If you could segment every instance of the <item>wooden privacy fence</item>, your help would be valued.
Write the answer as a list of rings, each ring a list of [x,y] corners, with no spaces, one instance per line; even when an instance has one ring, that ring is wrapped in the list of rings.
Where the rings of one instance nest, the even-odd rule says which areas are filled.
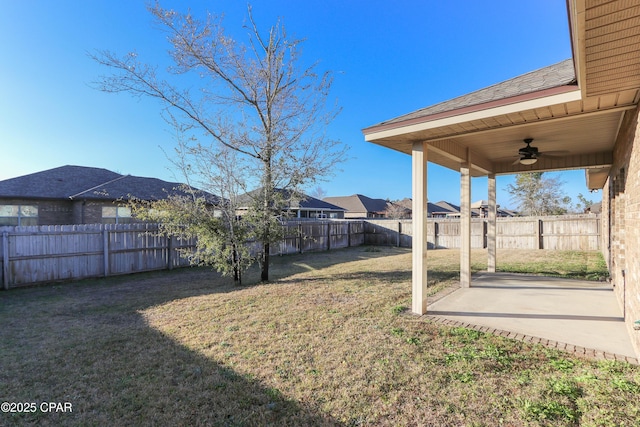
[[[100,277],[172,268],[189,265],[189,260],[180,257],[176,249],[195,247],[195,242],[180,241],[176,238],[159,235],[157,224],[132,224],[104,225],[89,225],[13,227],[0,227],[1,243],[0,252],[2,288],[6,289],[40,283],[96,277]]]
[[[135,224],[103,225],[88,225],[13,227],[0,227],[0,285],[5,289],[41,283],[99,277],[173,268],[189,265],[189,260],[180,256],[176,249],[195,249],[195,241],[183,241],[158,234],[158,226],[154,224]],[[284,239],[278,244],[271,245],[271,254],[280,255],[357,246],[364,244],[364,221],[289,221],[284,224]]]
[[[195,241],[182,241],[159,234],[156,224],[136,224],[98,225],[12,227],[0,227],[0,286],[5,289],[41,283],[168,269],[189,265],[189,260],[180,256],[177,249],[195,249]],[[284,223],[283,238],[280,243],[271,245],[271,255],[280,255],[367,245],[412,246],[412,220],[364,220],[298,221],[294,220]],[[497,219],[497,247],[519,249],[600,250],[600,218],[596,215],[574,216],[501,218]],[[427,222],[427,239],[430,248],[460,248],[460,223],[458,219],[431,219]],[[487,243],[487,219],[472,219],[472,248],[485,248]]]
[[[601,246],[600,218],[598,214],[557,216],[498,218],[496,226],[497,231],[496,242],[497,248],[508,249],[531,249],[576,250],[583,251],[600,250]],[[412,220],[366,220],[365,225],[365,244],[374,245],[390,245],[404,247],[412,247]],[[427,222],[427,241],[430,248],[460,248],[460,219],[429,218]],[[472,218],[471,223],[471,248],[487,248],[488,223],[486,218]]]
[[[345,221],[307,221],[288,221],[283,224],[284,230],[284,236],[282,240],[279,244],[271,246],[271,254],[276,254],[280,255],[322,250],[328,250],[363,245],[365,241],[365,221],[361,220]]]

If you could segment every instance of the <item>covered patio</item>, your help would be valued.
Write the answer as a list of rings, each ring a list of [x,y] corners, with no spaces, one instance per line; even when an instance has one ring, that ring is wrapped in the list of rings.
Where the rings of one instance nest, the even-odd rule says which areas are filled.
[[[612,360],[621,360],[633,363],[638,362],[624,323],[623,313],[609,284],[602,282],[502,273],[480,273],[473,276],[473,287],[460,289],[428,305],[428,317],[437,322],[468,327],[482,331],[541,344],[583,356]]]
[[[471,177],[488,176],[488,250],[487,273],[495,273],[496,267],[496,175],[585,168],[588,189],[601,190],[610,178],[610,170],[614,163],[614,148],[619,138],[627,112],[634,113],[640,96],[640,58],[637,47],[640,40],[640,8],[632,0],[621,0],[604,4],[588,0],[572,0],[567,3],[573,58],[552,65],[475,92],[394,118],[364,129],[365,140],[412,156],[412,187],[414,232],[412,278],[412,312],[421,315],[427,313],[426,223],[427,217],[427,163],[431,162],[460,172],[461,220],[460,285],[464,289],[472,286],[470,255],[471,245]],[[606,237],[614,240],[616,236],[607,231]],[[613,260],[607,259],[610,269]],[[606,249],[610,242],[603,242]]]

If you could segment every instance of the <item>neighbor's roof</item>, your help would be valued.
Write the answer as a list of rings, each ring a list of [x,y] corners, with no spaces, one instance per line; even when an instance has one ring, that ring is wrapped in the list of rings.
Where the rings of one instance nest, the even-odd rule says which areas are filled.
[[[355,194],[350,196],[326,197],[323,200],[341,207],[350,212],[371,212],[378,213],[386,211],[387,207],[387,201],[383,199],[373,199],[360,194]]]
[[[364,130],[365,134],[371,129],[380,126],[403,122],[451,112],[457,112],[461,110],[497,101],[564,86],[576,86],[576,80],[573,59],[567,59],[558,63],[505,81],[453,99],[424,108],[374,125]]]
[[[447,212],[455,213],[459,213],[460,211],[460,206],[444,201],[440,201],[434,204],[441,208],[442,209],[438,212],[449,213]]]
[[[72,195],[88,189],[121,177],[123,175],[104,169],[68,165],[35,173],[0,181],[0,197],[7,198],[67,199]]]
[[[0,181],[0,198],[50,199],[112,200],[127,200],[133,197],[144,200],[157,200],[166,198],[170,194],[186,194],[179,189],[181,184],[164,181],[159,179],[124,175],[100,168],[67,165],[60,167],[14,178]],[[211,201],[216,200],[216,196],[197,190]]]
[[[312,210],[339,211],[345,211],[342,207],[330,203],[301,193],[299,201],[295,196],[291,202],[289,209]],[[257,197],[259,197],[261,189],[257,189],[239,196],[238,200],[240,207],[246,207]],[[275,191],[281,194],[285,200],[292,198],[292,191],[276,188]]]

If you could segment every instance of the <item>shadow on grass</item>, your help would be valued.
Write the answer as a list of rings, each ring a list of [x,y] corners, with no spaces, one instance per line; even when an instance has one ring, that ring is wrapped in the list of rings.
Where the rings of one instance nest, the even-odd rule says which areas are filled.
[[[156,273],[48,287],[20,289],[0,294],[0,352],[2,359],[0,402],[70,402],[72,413],[0,413],[0,425],[201,425],[224,426],[308,425],[341,425],[338,421],[305,404],[286,398],[280,392],[215,360],[182,345],[147,324],[142,313],[147,308],[177,299],[200,295],[229,292],[238,288],[209,271],[194,269],[165,273]]]
[[[270,279],[279,281],[290,276],[310,271],[331,267],[339,264],[405,254],[411,253],[411,249],[406,248],[361,246],[328,251],[310,252],[299,254],[286,255],[280,256],[276,255],[271,257],[272,263],[270,270],[271,274]],[[257,270],[249,272],[250,281],[255,282],[259,276]]]

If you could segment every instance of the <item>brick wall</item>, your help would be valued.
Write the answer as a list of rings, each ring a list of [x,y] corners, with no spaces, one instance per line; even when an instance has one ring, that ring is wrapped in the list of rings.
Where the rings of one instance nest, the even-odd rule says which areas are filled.
[[[102,206],[122,206],[118,203],[96,201],[48,200],[20,199],[0,199],[0,205],[17,205],[38,206],[38,216],[37,225],[60,225],[83,224],[99,224],[103,222],[102,215]],[[132,222],[141,222],[133,220]]]
[[[616,295],[625,313],[625,319],[636,353],[640,356],[640,331],[633,330],[633,323],[640,319],[640,128],[638,108],[626,113],[613,153],[614,163],[603,191],[602,231],[603,239],[603,253],[608,263]]]
[[[73,204],[71,201],[57,200],[41,200],[17,199],[0,199],[0,204],[16,205],[37,206],[38,208],[38,220],[37,225],[73,224]]]
[[[84,223],[89,224],[93,224],[102,223],[102,206],[109,206],[112,204],[92,202],[87,202],[84,206]]]

